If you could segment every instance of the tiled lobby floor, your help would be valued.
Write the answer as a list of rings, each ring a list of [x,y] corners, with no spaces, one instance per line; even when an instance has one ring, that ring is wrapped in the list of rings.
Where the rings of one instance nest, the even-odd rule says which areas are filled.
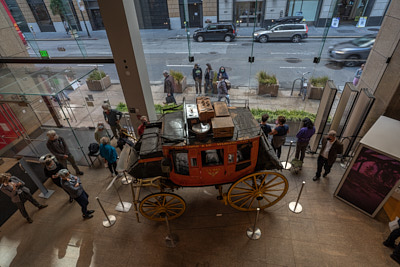
[[[96,210],[94,218],[83,222],[77,203],[69,204],[67,195],[50,181],[45,182],[47,187],[56,191],[50,199],[40,201],[49,205],[46,209],[38,211],[30,203],[26,205],[35,222],[28,224],[17,211],[0,229],[0,266],[41,266],[173,266],[194,266],[198,267],[223,266],[398,266],[389,256],[392,250],[383,246],[382,242],[389,233],[387,222],[370,218],[334,197],[333,193],[343,174],[344,170],[336,163],[331,174],[317,183],[311,180],[315,171],[316,163],[316,156],[307,155],[303,171],[298,175],[283,171],[289,182],[289,193],[274,206],[260,213],[258,225],[262,232],[261,238],[255,241],[247,238],[246,229],[254,224],[255,213],[240,212],[224,204],[216,199],[217,191],[214,187],[186,188],[174,191],[186,201],[187,209],[183,216],[170,222],[172,232],[178,235],[180,240],[175,248],[168,248],[165,243],[167,232],[165,223],[149,221],[140,215],[140,223],[137,224],[133,207],[127,214],[113,210],[119,200],[114,188],[106,189],[110,181],[108,169],[102,168],[91,169],[83,167],[85,173],[82,177],[83,184],[90,197],[89,207]],[[298,215],[289,211],[287,203],[295,201],[303,180],[307,181],[300,201],[304,211]],[[109,229],[102,226],[104,216],[94,197],[99,197],[108,213],[116,216],[117,223]],[[123,201],[133,201],[130,187],[116,182]],[[157,190],[144,189],[141,193],[141,199],[146,195]]]

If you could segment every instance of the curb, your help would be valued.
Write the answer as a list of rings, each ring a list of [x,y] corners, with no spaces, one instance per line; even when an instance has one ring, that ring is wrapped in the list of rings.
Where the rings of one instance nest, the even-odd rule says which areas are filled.
[[[363,37],[361,36],[326,36],[325,38],[358,38]],[[252,37],[250,36],[236,36],[235,40],[236,39],[252,39]],[[186,39],[186,37],[182,36],[178,36],[174,37],[168,37],[168,39]],[[308,38],[317,39],[322,39],[325,37],[321,36],[308,36]],[[192,36],[191,39],[193,39]]]

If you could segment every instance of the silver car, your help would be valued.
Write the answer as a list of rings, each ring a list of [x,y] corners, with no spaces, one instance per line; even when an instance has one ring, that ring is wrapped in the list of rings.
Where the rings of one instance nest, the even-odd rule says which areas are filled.
[[[264,43],[275,40],[290,40],[295,43],[297,43],[304,39],[308,37],[308,27],[306,24],[296,23],[290,24],[279,24],[271,26],[267,29],[257,30],[259,31],[254,32],[254,40],[259,42]]]
[[[372,34],[357,38],[351,41],[343,42],[337,44],[329,47],[328,52],[331,61],[342,62],[345,66],[349,67],[353,67],[358,65],[366,61],[373,46],[376,38],[376,34]]]

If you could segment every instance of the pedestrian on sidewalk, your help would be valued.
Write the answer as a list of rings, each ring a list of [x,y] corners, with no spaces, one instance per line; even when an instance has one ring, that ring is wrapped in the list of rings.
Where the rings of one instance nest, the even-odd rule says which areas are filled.
[[[51,179],[51,180],[54,184],[62,189],[69,195],[68,191],[65,190],[61,185],[61,180],[59,176],[58,177],[58,173],[61,169],[65,169],[65,167],[57,161],[53,155],[49,154],[48,154],[46,155],[45,155],[40,158],[40,162],[44,165],[44,173],[46,177]],[[72,203],[73,199],[70,197],[68,202]]]
[[[118,172],[116,171],[117,159],[118,156],[116,150],[113,146],[110,145],[110,139],[107,137],[103,137],[102,139],[101,137],[100,151],[100,155],[107,161],[108,165],[108,167],[112,175],[114,175],[112,174],[118,175]]]
[[[120,122],[121,117],[122,119],[122,114],[121,112],[111,108],[109,104],[103,104],[102,106],[104,118],[107,123],[109,124],[113,134],[113,137],[117,139],[118,138],[118,134],[117,129],[118,131],[121,129]]]
[[[228,104],[229,107],[230,105],[230,98],[228,93],[227,86],[225,80],[222,76],[222,74],[219,78],[219,81],[217,85],[218,95],[218,101],[222,101],[221,100],[224,96]]]
[[[217,78],[218,76],[219,78],[222,74],[223,79],[229,79],[229,77],[227,73],[226,74],[226,70],[224,66],[221,66],[219,69]]]
[[[395,242],[400,236],[400,228],[396,228],[398,229],[393,230],[387,238],[383,243],[384,246],[394,249],[393,253],[389,256],[398,263],[400,264],[400,245],[395,246]],[[398,222],[400,226],[400,219]]]
[[[62,178],[61,183],[63,187],[77,203],[81,206],[82,216],[85,219],[89,219],[93,217],[92,212],[93,214],[94,210],[88,210],[87,207],[89,203],[88,197],[90,197],[88,195],[82,186],[80,178],[71,174],[70,173],[67,169],[63,169],[58,172],[58,175]]]
[[[212,93],[213,91],[213,85],[212,85],[214,77],[214,71],[209,63],[206,64],[207,67],[205,71],[205,77],[204,75],[205,80],[204,87],[204,93],[206,94],[210,92]]]
[[[269,115],[266,113],[262,115],[260,126],[268,140],[268,136],[270,132],[271,133],[272,130],[270,125],[268,125],[268,123]]]
[[[359,80],[361,76],[365,65],[363,63],[359,69],[357,69],[357,70],[354,77],[353,81],[353,85],[356,86],[358,85]]]
[[[196,95],[200,95],[201,94],[202,82],[202,70],[199,65],[199,64],[196,63],[194,66],[193,71],[192,69],[192,74],[195,84],[196,91]]]
[[[322,177],[326,177],[330,172],[331,168],[336,160],[337,154],[341,154],[343,151],[343,146],[341,142],[336,138],[336,131],[330,130],[327,136],[322,139],[322,145],[321,150],[319,156],[317,160],[317,171],[313,181],[318,181],[320,178],[323,167],[325,171]]]
[[[299,160],[299,155],[301,161],[304,161],[305,153],[307,147],[309,143],[310,139],[315,133],[315,128],[313,122],[307,117],[302,120],[303,124],[303,126],[300,130],[296,135],[297,139],[295,157],[295,159]]]
[[[166,102],[166,104],[172,103],[176,104],[176,101],[174,97],[175,87],[175,83],[174,78],[170,75],[169,74],[167,70],[164,70],[163,72],[164,78],[165,76],[164,83],[164,93],[167,93]]]
[[[39,209],[45,208],[49,205],[43,205],[38,202],[31,194],[29,188],[25,187],[25,183],[21,180],[15,176],[13,176],[9,173],[0,173],[0,190],[5,194],[9,196],[11,200],[17,207],[24,218],[30,223],[34,222],[33,221],[28,214],[25,208],[24,203],[28,200],[35,206]]]
[[[63,137],[57,135],[55,131],[51,130],[47,132],[47,134],[48,140],[46,145],[49,150],[63,166],[67,167],[67,161],[69,161],[72,165],[75,170],[77,175],[83,175],[83,172],[81,172],[75,161],[74,157],[73,156],[70,152],[68,147]]]
[[[284,144],[286,140],[286,137],[289,132],[289,126],[285,124],[287,119],[283,116],[278,116],[278,119],[277,119],[275,128],[268,134],[273,135],[272,140],[272,146],[278,158],[279,159],[280,159],[281,153],[281,149]]]

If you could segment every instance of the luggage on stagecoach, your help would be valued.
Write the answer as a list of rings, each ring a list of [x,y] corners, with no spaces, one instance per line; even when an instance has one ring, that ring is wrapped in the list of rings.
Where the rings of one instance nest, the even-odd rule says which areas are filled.
[[[234,125],[233,121],[231,117],[217,117],[211,119],[212,128],[213,130],[214,138],[223,138],[232,137],[234,132]]]
[[[225,117],[230,116],[230,115],[227,104],[224,102],[214,102],[214,106],[215,114],[216,117]]]
[[[210,119],[215,117],[215,112],[209,97],[197,97],[197,99],[196,100],[198,109],[199,117],[200,122],[201,122],[205,123],[210,121]]]

